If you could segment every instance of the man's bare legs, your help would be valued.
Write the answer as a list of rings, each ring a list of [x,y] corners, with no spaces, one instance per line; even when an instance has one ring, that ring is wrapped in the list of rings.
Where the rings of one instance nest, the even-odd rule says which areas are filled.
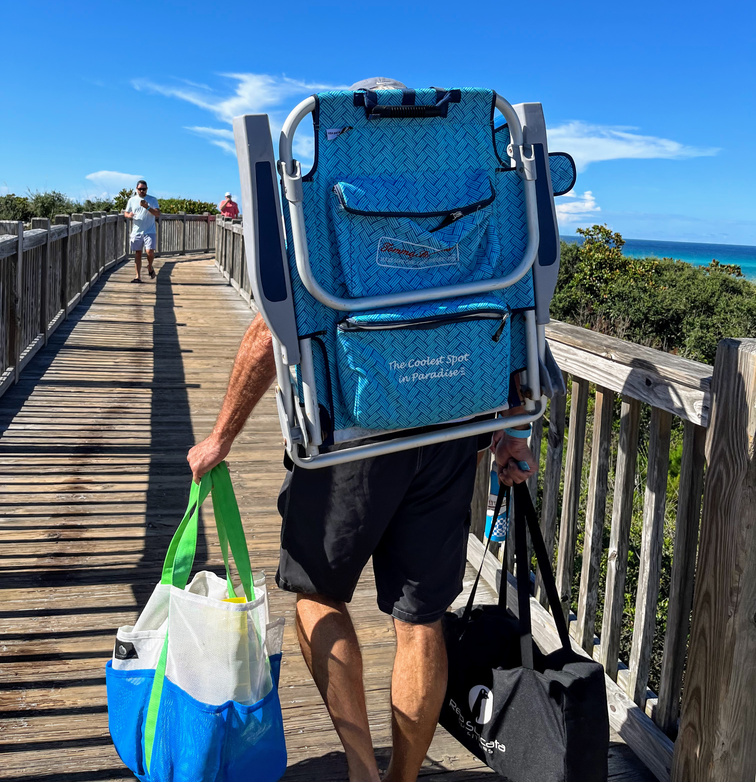
[[[153,275],[154,253],[154,250],[150,248],[145,251],[147,255],[148,273],[151,278]]]
[[[435,732],[446,689],[448,669],[445,644],[440,620],[430,624],[411,624],[394,619],[397,639],[397,651],[394,663],[391,689],[393,750],[388,770],[384,780],[389,781],[412,781],[416,779]]]
[[[300,595],[297,601],[297,628],[299,641],[305,661],[321,694],[346,753],[350,781],[379,781],[379,776],[368,721],[364,693],[362,659],[356,634],[345,604],[319,595]]]
[[[142,255],[142,250],[136,250],[134,259],[135,263],[135,279],[141,279]]]
[[[297,630],[303,655],[327,708],[346,753],[350,780],[379,780],[365,704],[361,653],[354,628],[345,604],[317,595],[299,595],[297,603]],[[446,651],[440,621],[426,625],[415,625],[395,620],[397,647],[391,685],[393,751],[385,781],[407,781],[416,779],[434,734],[446,689],[447,671]]]

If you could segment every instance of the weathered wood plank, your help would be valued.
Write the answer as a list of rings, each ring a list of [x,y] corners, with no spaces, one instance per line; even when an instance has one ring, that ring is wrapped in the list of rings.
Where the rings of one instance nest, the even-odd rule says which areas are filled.
[[[552,320],[546,329],[549,340],[568,345],[617,362],[649,370],[673,383],[708,391],[711,387],[712,367],[705,364],[607,335],[578,327],[564,322]]]
[[[640,706],[644,705],[649,673],[653,639],[656,622],[656,611],[660,585],[662,549],[666,503],[670,440],[672,417],[670,413],[655,407],[651,413],[648,468],[644,505],[642,539],[635,613],[635,621],[629,666],[630,675],[628,695]]]
[[[619,440],[615,474],[615,488],[612,513],[610,540],[607,558],[607,571],[601,637],[601,662],[608,676],[616,680],[618,664],[620,635],[625,599],[625,588],[634,492],[640,418],[640,404],[637,400],[627,399],[622,402]]]
[[[711,371],[707,366],[691,361],[688,368],[687,361],[663,352],[645,348],[637,357],[621,355],[622,361],[616,361],[599,353],[559,341],[559,334],[553,334],[547,326],[547,334],[552,351],[559,365],[564,371],[621,394],[629,396],[702,426],[708,425],[710,393],[704,373]],[[611,343],[615,338],[589,334],[584,339],[594,341],[598,339]],[[625,346],[643,348],[632,344],[616,340]],[[647,357],[648,351],[653,355],[653,362]],[[689,382],[682,382],[680,376],[687,378]],[[577,327],[569,327],[572,333]],[[669,370],[670,363],[675,371]]]
[[[586,425],[589,385],[587,381],[581,378],[573,378],[566,461],[564,481],[564,492],[559,537],[556,582],[565,615],[569,618],[571,598],[571,588],[577,533],[577,521],[580,496]]]
[[[683,674],[688,645],[688,636],[692,604],[705,459],[704,451],[706,431],[686,421],[684,431],[682,460],[680,470],[672,572],[670,580],[669,607],[660,681],[658,706],[654,713],[654,720],[667,735],[676,734]]]
[[[602,538],[604,529],[611,443],[614,393],[598,386],[596,391],[591,460],[585,528],[583,543],[581,581],[575,630],[577,642],[590,656],[594,641],[595,619],[598,600],[599,574],[602,552]]]
[[[674,772],[675,780],[752,780],[756,775],[756,744],[753,733],[756,722],[756,481],[756,339],[744,340],[724,340],[718,345],[712,388],[714,402],[711,425],[706,438],[707,466],[691,635],[681,725],[676,748]]]

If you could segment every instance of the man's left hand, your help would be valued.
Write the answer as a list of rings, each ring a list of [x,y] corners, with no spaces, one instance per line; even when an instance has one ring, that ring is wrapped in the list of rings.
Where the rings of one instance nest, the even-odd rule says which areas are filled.
[[[499,481],[507,486],[523,482],[535,474],[538,468],[538,463],[528,445],[527,439],[510,436],[504,430],[499,433],[495,433],[492,446],[497,464]],[[528,470],[523,469],[527,463]]]

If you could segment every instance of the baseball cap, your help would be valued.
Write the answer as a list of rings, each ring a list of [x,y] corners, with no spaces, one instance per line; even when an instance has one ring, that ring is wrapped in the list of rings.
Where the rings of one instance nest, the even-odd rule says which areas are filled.
[[[230,192],[226,192],[225,195],[225,196],[230,197],[232,194]]]

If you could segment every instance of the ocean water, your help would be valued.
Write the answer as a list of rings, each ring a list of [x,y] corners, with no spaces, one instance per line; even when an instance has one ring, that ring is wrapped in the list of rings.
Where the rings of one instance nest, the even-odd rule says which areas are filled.
[[[622,254],[631,257],[640,258],[647,257],[672,258],[684,261],[695,265],[708,266],[713,259],[717,259],[721,264],[735,264],[740,266],[745,277],[756,282],[756,246],[698,243],[632,239],[626,239]],[[561,236],[562,241],[581,244],[582,238],[578,236]]]

